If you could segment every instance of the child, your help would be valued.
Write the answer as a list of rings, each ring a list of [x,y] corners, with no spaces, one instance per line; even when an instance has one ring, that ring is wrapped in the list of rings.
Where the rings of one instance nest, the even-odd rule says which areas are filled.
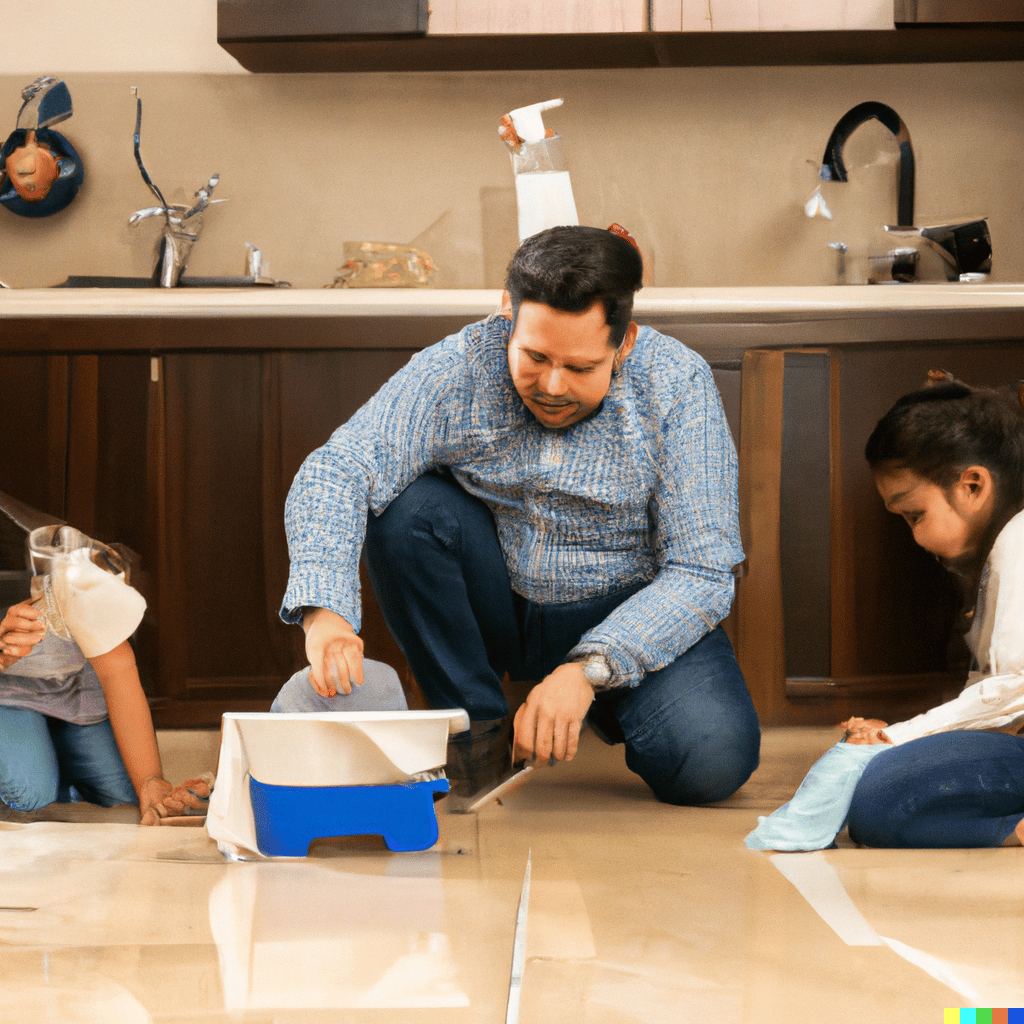
[[[8,806],[21,811],[34,810],[58,800],[82,799],[105,806],[138,802],[142,824],[159,824],[159,819],[203,806],[193,782],[174,788],[164,779],[150,713],[127,637],[137,626],[146,602],[127,584],[118,554],[66,526],[34,530],[29,539],[32,558],[47,574],[33,578],[46,586],[34,590],[35,596],[10,606],[0,623],[0,797]]]
[[[1024,719],[1024,409],[999,393],[970,387],[934,373],[943,381],[904,397],[878,423],[867,444],[865,453],[886,508],[906,519],[916,541],[962,580],[969,601],[967,642],[975,657],[975,668],[958,698],[893,727],[877,720],[849,719],[843,741],[815,766],[795,799],[762,823],[746,842],[754,848],[805,849],[828,845],[842,826],[848,805],[849,836],[857,843],[880,847],[987,847],[1020,843],[1024,835],[1024,736],[1018,735]],[[848,745],[870,745],[858,754]],[[829,757],[843,772],[827,767]]]

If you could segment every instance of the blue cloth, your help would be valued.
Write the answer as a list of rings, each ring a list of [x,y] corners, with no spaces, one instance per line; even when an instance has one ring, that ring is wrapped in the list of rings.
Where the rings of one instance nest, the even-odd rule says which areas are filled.
[[[119,804],[137,804],[137,798],[117,747],[109,720],[89,725],[80,725],[48,717],[39,712],[0,705],[0,797],[9,807],[24,811],[35,810],[57,800],[64,802],[80,799],[107,807]]]
[[[971,848],[1000,846],[1024,817],[1024,736],[978,731],[950,731],[923,737],[894,747],[881,747],[882,754],[868,765],[855,789],[849,815],[849,835],[855,841],[866,846],[890,848]]]
[[[862,745],[840,742],[828,750],[812,767],[792,799],[768,816],[759,816],[759,825],[745,839],[748,848],[786,851],[823,849],[831,846],[846,822],[855,789],[865,769],[877,754],[893,749],[883,744]]]
[[[581,635],[605,621],[642,591],[642,583],[590,600],[551,604],[534,602],[513,593],[495,527],[486,506],[449,479],[429,474],[409,485],[379,517],[370,516],[365,554],[368,574],[384,616],[431,707],[464,707],[474,721],[502,718],[509,712],[500,681],[507,670],[515,679],[541,679],[565,661]],[[649,673],[637,685],[598,693],[588,718],[602,738],[625,743],[627,766],[647,783],[659,799],[674,804],[701,804],[725,799],[743,784],[758,764],[760,736],[757,716],[727,636],[719,626],[707,633],[663,668]]]
[[[281,613],[285,621],[300,622],[303,607],[325,607],[340,614],[358,630],[360,619],[358,564],[369,511],[378,516],[416,479],[439,467],[450,467],[459,485],[485,503],[493,515],[512,591],[537,605],[564,604],[603,598],[634,586],[634,593],[576,637],[571,654],[602,653],[610,660],[618,682],[628,686],[669,665],[728,614],[733,595],[732,567],[743,560],[738,528],[736,453],[709,367],[682,343],[644,327],[597,414],[562,431],[541,426],[513,389],[507,358],[510,324],[495,316],[420,352],[303,464],[291,487],[286,508],[291,574]]]

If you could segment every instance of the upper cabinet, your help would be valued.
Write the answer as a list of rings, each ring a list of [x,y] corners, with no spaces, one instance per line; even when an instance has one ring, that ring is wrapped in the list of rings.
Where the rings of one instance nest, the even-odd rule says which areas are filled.
[[[585,3],[556,0],[528,3],[510,3],[491,0],[431,0],[428,33],[432,35],[479,35],[566,34],[640,32],[647,30],[648,0],[591,0]]]
[[[817,0],[667,0],[520,0],[349,0],[344,4],[333,0],[218,0],[218,43],[248,70],[258,72],[320,72],[554,69],[908,63],[1021,60],[1024,53],[1024,0]]]

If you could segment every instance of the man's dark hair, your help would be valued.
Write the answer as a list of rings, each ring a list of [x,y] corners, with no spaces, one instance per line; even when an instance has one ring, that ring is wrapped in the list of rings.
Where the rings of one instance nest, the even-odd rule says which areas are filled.
[[[1000,505],[1018,510],[1024,502],[1024,419],[1020,405],[1009,396],[991,389],[970,387],[955,380],[927,387],[902,397],[877,424],[866,445],[865,456],[873,469],[889,465],[908,469],[944,489],[951,487],[967,466],[978,465],[988,468],[996,480]]]
[[[599,300],[605,309],[605,322],[610,328],[609,343],[616,348],[621,344],[632,316],[633,296],[642,286],[643,263],[640,253],[630,242],[608,230],[583,226],[562,226],[548,229],[523,240],[507,268],[506,287],[511,297],[514,326],[522,300],[540,303],[565,312],[583,312]]]

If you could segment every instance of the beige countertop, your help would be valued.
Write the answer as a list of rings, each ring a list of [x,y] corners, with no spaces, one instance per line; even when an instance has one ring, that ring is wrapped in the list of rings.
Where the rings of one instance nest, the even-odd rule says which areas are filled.
[[[0,289],[0,350],[7,352],[229,350],[246,349],[419,349],[496,310],[501,295],[498,290],[240,288],[116,289]],[[979,343],[1024,340],[1024,284],[925,284],[915,285],[721,288],[644,288],[636,298],[635,319],[681,340],[713,362],[734,363],[750,348],[813,347],[858,344],[897,345],[939,340]]]
[[[298,289],[263,287],[232,288],[124,289],[0,289],[0,318],[41,317],[218,317],[428,316],[451,315],[475,319],[494,311],[501,293],[495,290],[371,289]],[[638,294],[635,309],[640,320],[646,316],[766,314],[779,315],[866,313],[896,310],[936,310],[1024,308],[1024,284],[924,284],[916,285],[717,288],[645,288]]]

